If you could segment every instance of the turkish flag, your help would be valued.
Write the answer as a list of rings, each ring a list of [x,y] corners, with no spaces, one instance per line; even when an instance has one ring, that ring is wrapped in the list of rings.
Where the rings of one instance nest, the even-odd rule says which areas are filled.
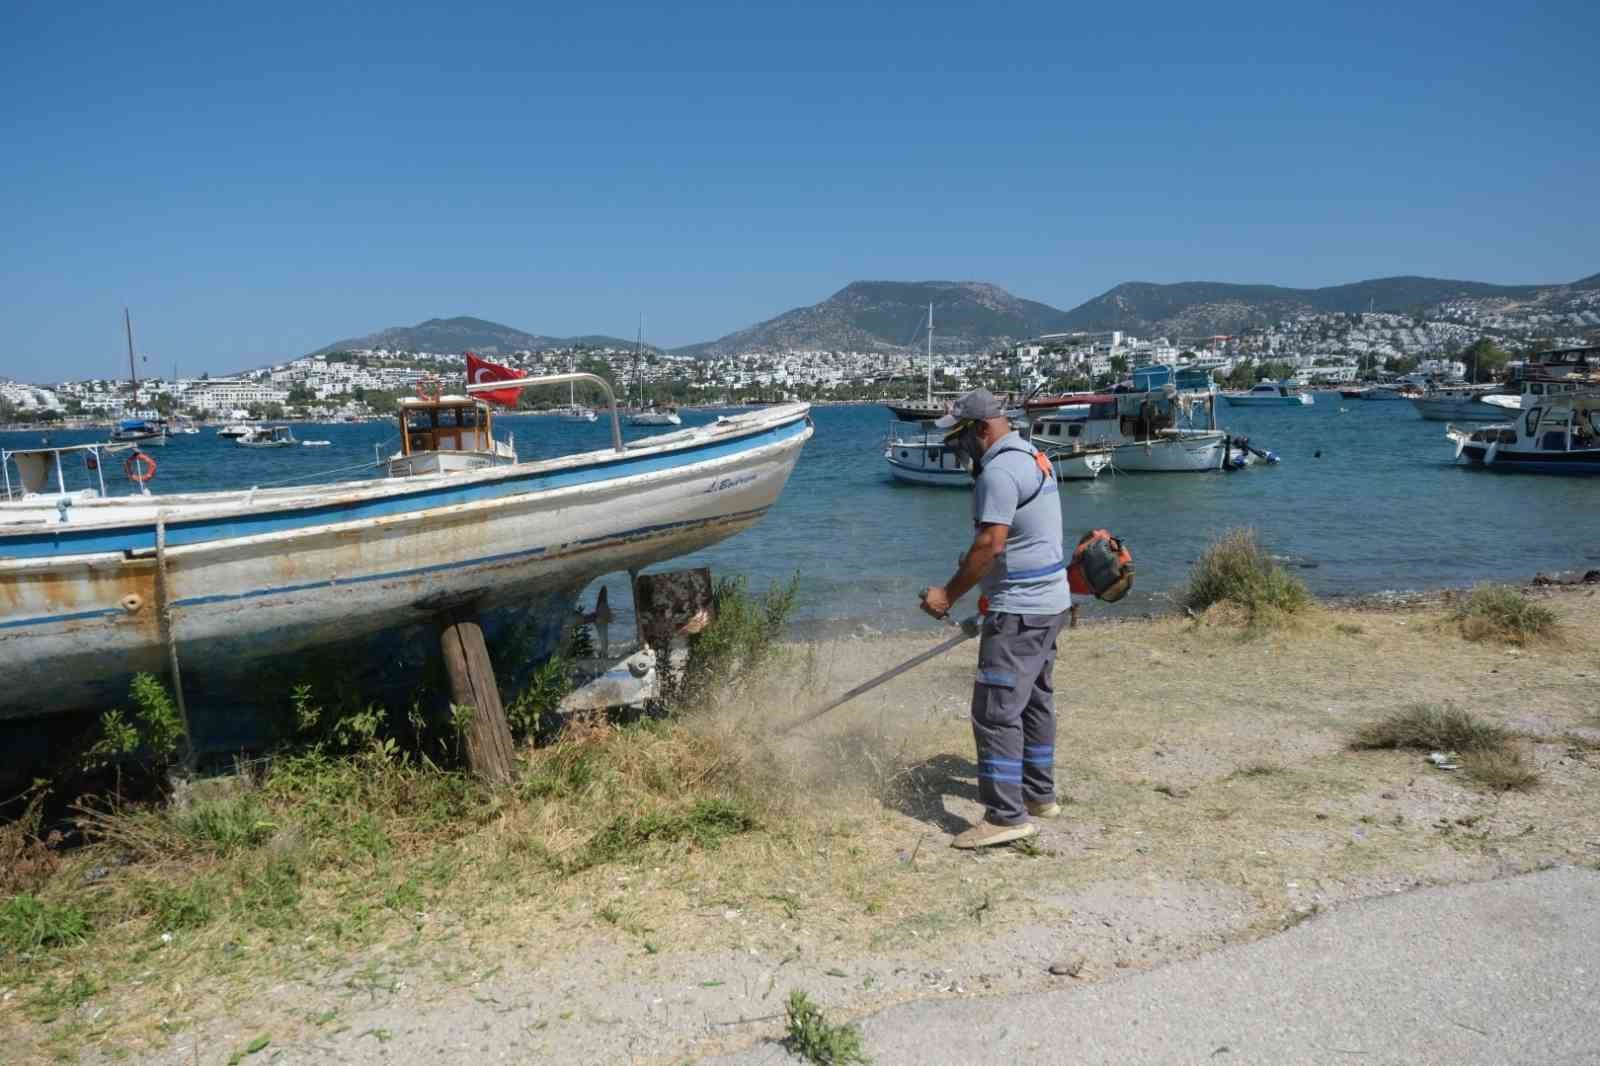
[[[493,381],[518,379],[527,376],[522,372],[483,360],[469,351],[466,355],[468,385],[476,385]],[[473,393],[477,397],[502,406],[516,406],[521,389],[507,389],[503,390]]]

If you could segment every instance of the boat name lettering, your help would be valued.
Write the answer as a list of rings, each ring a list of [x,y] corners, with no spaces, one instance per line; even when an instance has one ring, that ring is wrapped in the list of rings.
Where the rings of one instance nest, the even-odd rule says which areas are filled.
[[[705,491],[705,494],[713,494],[754,482],[758,476],[754,473],[747,473],[734,477],[729,477],[718,480],[713,480]]]

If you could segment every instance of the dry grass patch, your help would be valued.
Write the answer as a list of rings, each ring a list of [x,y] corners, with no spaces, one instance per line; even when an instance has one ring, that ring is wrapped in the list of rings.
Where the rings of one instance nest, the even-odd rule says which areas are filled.
[[[1557,636],[1557,615],[1551,608],[1530,599],[1518,589],[1503,585],[1484,585],[1476,588],[1457,603],[1450,617],[1466,639],[1477,641],[1495,640],[1519,646],[1526,646],[1539,640],[1549,640]]]
[[[1448,753],[1459,756],[1461,768],[1472,778],[1487,787],[1499,790],[1527,790],[1539,781],[1538,772],[1521,749],[1514,746],[1512,735],[1505,729],[1454,708],[1417,704],[1360,727],[1350,745],[1357,750],[1411,750]]]

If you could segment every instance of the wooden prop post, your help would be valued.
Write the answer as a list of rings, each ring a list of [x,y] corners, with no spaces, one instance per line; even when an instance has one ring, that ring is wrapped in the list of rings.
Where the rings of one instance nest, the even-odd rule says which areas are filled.
[[[464,737],[468,767],[474,775],[492,784],[509,784],[513,778],[513,743],[500,698],[493,668],[480,626],[467,610],[457,609],[443,614],[440,621],[441,646],[450,683],[452,704],[474,709]]]

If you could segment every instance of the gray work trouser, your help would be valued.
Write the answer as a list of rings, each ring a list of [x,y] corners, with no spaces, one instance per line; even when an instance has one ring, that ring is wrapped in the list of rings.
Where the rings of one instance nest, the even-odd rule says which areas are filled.
[[[1054,745],[1056,730],[1053,683],[1057,636],[1068,615],[1064,613],[1039,615],[992,613],[984,618],[971,710],[977,752],[979,797],[987,809],[987,820],[998,825],[1015,825],[1027,819],[1024,801],[1047,802],[1054,801]]]

